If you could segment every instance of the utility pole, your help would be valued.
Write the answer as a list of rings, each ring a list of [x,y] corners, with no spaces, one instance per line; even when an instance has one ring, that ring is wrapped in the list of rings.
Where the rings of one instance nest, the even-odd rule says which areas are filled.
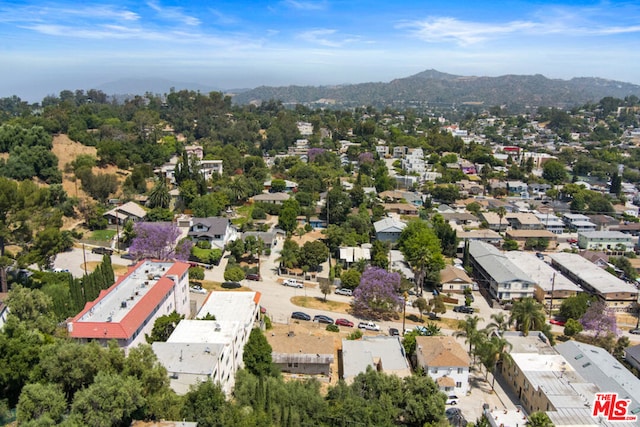
[[[402,335],[403,337],[405,332],[406,312],[406,306],[409,294],[405,291],[403,295],[404,299],[403,310],[403,322]],[[422,317],[422,312],[421,315]]]
[[[84,264],[83,262],[84,270],[84,274],[86,277],[87,273],[87,263],[86,258],[85,245],[83,242],[82,246],[83,252],[83,256]]]
[[[556,273],[554,271],[552,278],[552,284],[550,300],[549,307],[549,316],[551,319],[552,311],[553,301],[555,282]]]

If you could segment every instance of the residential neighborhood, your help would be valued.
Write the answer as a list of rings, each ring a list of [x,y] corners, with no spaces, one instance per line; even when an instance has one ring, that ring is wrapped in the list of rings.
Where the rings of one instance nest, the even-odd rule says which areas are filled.
[[[131,163],[100,142],[92,154],[77,154],[60,172],[60,182],[37,188],[2,176],[7,199],[15,200],[2,219],[7,231],[0,324],[8,342],[25,327],[39,330],[68,351],[112,352],[125,360],[140,358],[166,377],[158,391],[175,397],[175,408],[214,390],[231,412],[257,403],[263,416],[314,420],[320,425],[332,425],[338,392],[355,403],[363,389],[387,380],[399,393],[385,416],[371,409],[366,425],[440,423],[503,426],[522,425],[542,417],[557,426],[635,425],[631,419],[640,413],[638,369],[640,278],[638,211],[640,173],[634,159],[638,137],[638,107],[629,100],[619,100],[617,108],[604,110],[608,103],[567,112],[552,110],[510,115],[487,109],[462,116],[436,111],[423,114],[355,108],[336,124],[328,111],[272,106],[277,112],[246,109],[193,96],[210,114],[188,122],[178,120],[178,100],[191,102],[188,93],[175,93],[159,100],[157,120],[137,136],[157,158]],[[229,145],[199,134],[208,125],[219,135],[249,118],[278,122]],[[316,419],[277,400],[272,392],[299,388],[322,404]],[[617,393],[629,406],[622,423],[596,417],[601,393]],[[5,391],[7,401],[20,408],[23,390],[35,385],[24,375]],[[47,381],[55,351],[48,347],[34,363],[50,363],[33,371]],[[604,123],[619,130],[614,148],[595,138]],[[554,115],[559,115],[579,132],[567,134]],[[41,137],[54,149],[63,141],[61,135]],[[636,127],[613,127],[632,115]],[[50,316],[37,320],[28,315],[46,308]],[[83,195],[66,204],[78,185]],[[267,401],[279,409],[263,413]],[[101,185],[111,180],[115,187],[103,191]],[[408,405],[408,395],[424,399]],[[31,206],[41,200],[41,214]],[[79,149],[81,142],[64,142]]]

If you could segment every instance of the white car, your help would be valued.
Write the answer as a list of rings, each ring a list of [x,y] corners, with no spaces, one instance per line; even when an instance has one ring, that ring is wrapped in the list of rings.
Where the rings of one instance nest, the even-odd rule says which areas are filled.
[[[285,281],[284,279],[283,285],[286,286],[298,288],[303,288],[303,284],[294,279],[286,279]]]
[[[200,286],[192,286],[189,288],[191,292],[199,294],[206,294],[208,293],[206,289],[204,289]]]
[[[380,326],[373,322],[369,321],[370,322],[361,322],[358,324],[358,328],[367,330],[376,331],[380,331]]]
[[[340,289],[336,289],[335,294],[347,296],[353,296],[353,293],[351,289],[345,288],[338,288]]]

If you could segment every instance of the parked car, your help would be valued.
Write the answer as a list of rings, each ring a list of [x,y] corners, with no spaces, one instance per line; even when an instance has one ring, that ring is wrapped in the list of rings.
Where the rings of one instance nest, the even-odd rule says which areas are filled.
[[[113,250],[111,248],[101,247],[94,247],[91,252],[94,254],[108,255],[112,255],[113,254]]]
[[[351,289],[345,288],[338,288],[340,289],[336,289],[335,294],[347,296],[353,296],[353,292]]]
[[[460,306],[458,306],[454,307],[453,311],[467,314],[473,314],[474,312],[474,308],[462,305]]]
[[[629,331],[630,334],[639,335],[640,335],[640,328],[635,328],[637,329],[633,329]]]
[[[190,286],[190,292],[201,294],[207,294],[207,290],[198,285],[192,285],[194,286]]]
[[[303,288],[303,284],[294,279],[287,279],[283,281],[283,285],[286,286],[298,288]]]
[[[241,284],[237,282],[230,281],[226,281],[221,284],[222,287],[226,289],[233,289],[240,288],[241,286]]]
[[[314,322],[329,324],[333,324],[334,323],[333,319],[328,316],[324,315],[315,315],[313,319]]]
[[[311,316],[303,312],[293,312],[291,316],[292,319],[295,319],[309,321],[311,320]]]
[[[537,252],[536,255],[539,259],[544,260],[545,258],[543,253],[539,252]]]
[[[343,318],[338,318],[340,319],[336,319],[335,324],[341,326],[349,327],[353,327],[354,325],[354,323],[348,320]]]
[[[252,274],[247,274],[245,278],[248,280],[256,281],[260,281],[261,279],[260,275],[259,274],[251,273]]]
[[[380,326],[374,323],[374,322],[368,321],[370,322],[359,322],[358,327],[358,328],[363,329],[374,331],[380,331]]]
[[[65,268],[54,268],[52,271],[55,273],[69,273],[69,270]]]
[[[450,425],[455,426],[467,426],[467,421],[464,417],[461,410],[458,408],[449,408],[445,411],[445,415]]]
[[[389,331],[389,335],[392,336],[399,336],[399,330],[396,328],[390,328]]]
[[[560,326],[565,326],[566,321],[561,319],[551,319],[548,321],[552,324]]]
[[[461,410],[458,408],[449,408],[445,410],[445,415],[447,419],[450,419],[457,415],[461,415]]]
[[[450,395],[447,397],[446,404],[447,405],[455,405],[458,403],[458,399],[459,400],[457,395]]]

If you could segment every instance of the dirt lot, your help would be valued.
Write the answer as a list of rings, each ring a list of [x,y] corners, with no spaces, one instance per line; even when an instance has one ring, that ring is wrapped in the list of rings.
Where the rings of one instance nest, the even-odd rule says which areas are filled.
[[[78,155],[89,155],[97,157],[97,151],[95,147],[90,147],[71,140],[67,135],[62,134],[54,136],[52,152],[58,157],[58,168],[62,173],[62,185],[64,189],[70,197],[76,197],[80,200],[91,198],[82,190],[80,183],[76,181],[73,174],[64,172],[65,166],[75,160]],[[122,183],[126,174],[121,171],[118,174],[118,168],[114,166],[108,166],[104,167],[93,167],[93,174],[115,174]],[[80,223],[77,219],[66,218],[62,229],[72,229]]]

